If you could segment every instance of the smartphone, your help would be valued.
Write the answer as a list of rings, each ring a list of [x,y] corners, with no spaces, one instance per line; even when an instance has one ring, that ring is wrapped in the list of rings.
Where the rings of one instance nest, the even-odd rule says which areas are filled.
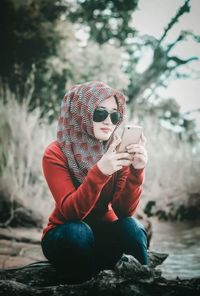
[[[131,144],[138,144],[141,138],[141,136],[143,131],[143,127],[138,125],[126,125],[123,130],[122,135],[122,140],[116,150],[118,151],[116,152],[126,152],[126,146],[130,145]]]

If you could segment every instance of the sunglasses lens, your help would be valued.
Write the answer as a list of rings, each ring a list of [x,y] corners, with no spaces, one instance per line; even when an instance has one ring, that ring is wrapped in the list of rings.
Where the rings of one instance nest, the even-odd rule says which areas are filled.
[[[110,114],[112,123],[115,124],[117,124],[119,121],[121,116],[119,112],[114,112]]]
[[[100,122],[104,121],[107,117],[109,113],[107,112],[109,111],[105,110],[96,109],[94,112],[93,116],[93,120],[96,122]]]
[[[106,110],[100,109],[96,109],[94,112],[93,116],[93,120],[96,122],[101,122],[105,120],[108,116],[110,114],[111,120],[114,125],[116,125],[119,121],[121,117],[121,116],[120,112],[115,112],[111,113],[111,114]]]

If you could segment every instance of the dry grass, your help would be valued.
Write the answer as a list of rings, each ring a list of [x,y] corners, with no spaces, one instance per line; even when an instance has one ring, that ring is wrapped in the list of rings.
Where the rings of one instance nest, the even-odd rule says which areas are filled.
[[[164,206],[172,202],[176,202],[180,199],[184,199],[183,204],[187,205],[189,195],[193,193],[200,193],[200,185],[199,181],[200,177],[200,143],[191,144],[184,140],[181,140],[177,133],[171,131],[161,126],[155,117],[146,117],[143,123],[145,136],[147,137],[148,163],[146,169],[146,177],[143,194],[145,205],[147,200],[155,200]]]
[[[13,199],[17,199],[23,203],[27,207],[34,211],[45,216],[52,206],[49,197],[49,193],[43,177],[41,164],[42,154],[48,143],[54,138],[55,132],[55,124],[50,126],[39,120],[40,112],[38,108],[33,113],[28,113],[27,109],[27,105],[25,102],[21,105],[18,104],[14,97],[11,97],[9,101],[5,106],[1,101],[0,104],[0,185],[0,190]]]

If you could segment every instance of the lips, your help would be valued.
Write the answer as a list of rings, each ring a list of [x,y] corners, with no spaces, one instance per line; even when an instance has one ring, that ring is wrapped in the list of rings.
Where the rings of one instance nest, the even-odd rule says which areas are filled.
[[[111,132],[111,129],[107,128],[101,128],[102,131],[107,132]]]

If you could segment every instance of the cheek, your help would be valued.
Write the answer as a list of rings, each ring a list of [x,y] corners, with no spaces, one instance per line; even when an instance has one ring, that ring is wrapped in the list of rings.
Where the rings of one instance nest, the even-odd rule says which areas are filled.
[[[93,122],[93,129],[94,137],[98,132],[98,126],[96,122]]]

